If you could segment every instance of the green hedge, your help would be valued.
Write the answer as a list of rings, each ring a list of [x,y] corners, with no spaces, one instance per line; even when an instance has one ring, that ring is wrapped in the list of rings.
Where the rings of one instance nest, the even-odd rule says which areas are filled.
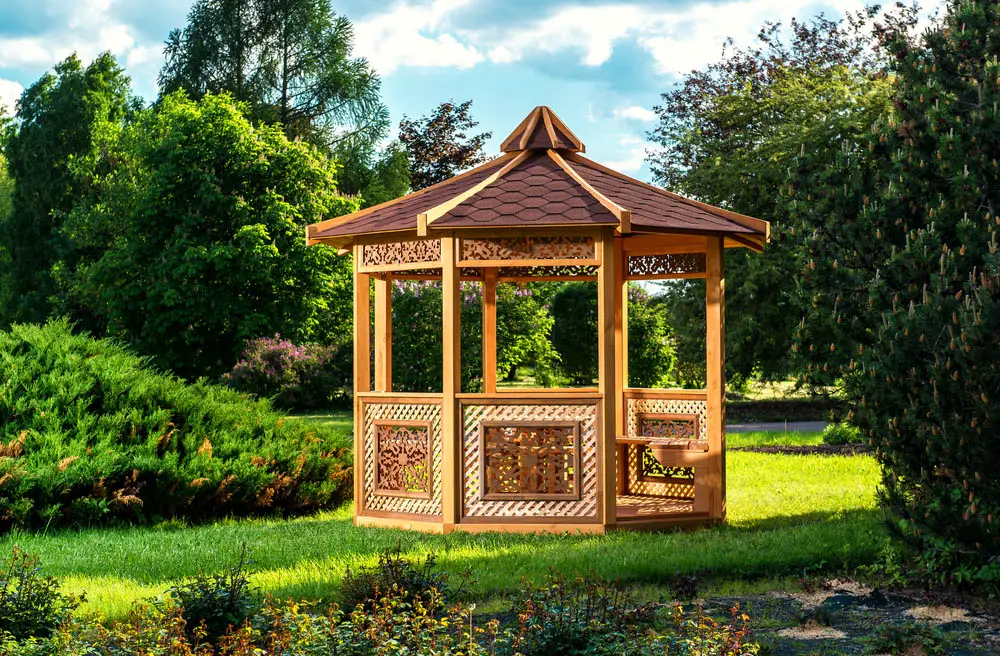
[[[224,387],[200,382],[190,384],[161,373],[117,343],[72,334],[67,322],[55,321],[44,326],[18,325],[0,335],[0,531],[15,527],[74,526],[104,523],[140,523],[169,518],[203,520],[224,516],[307,512],[340,504],[350,487],[351,471],[344,435],[322,434],[299,422],[287,422],[265,401],[256,401]]]

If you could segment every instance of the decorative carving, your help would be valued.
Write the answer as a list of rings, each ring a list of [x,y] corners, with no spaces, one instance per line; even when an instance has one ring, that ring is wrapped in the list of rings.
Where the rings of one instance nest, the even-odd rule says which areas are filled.
[[[648,447],[639,447],[639,481],[668,484],[694,484],[694,469],[690,467],[665,467],[658,461]]]
[[[677,440],[698,440],[700,435],[698,414],[655,414],[641,413],[639,416],[638,435],[645,437],[665,438]]]
[[[362,254],[360,266],[364,268],[393,266],[398,265],[431,263],[440,264],[441,258],[441,245],[440,240],[417,240],[400,242],[375,244],[366,244],[361,247]]]
[[[566,265],[550,267],[543,266],[525,267],[499,267],[498,272],[498,278],[556,277],[567,278],[597,278],[598,266],[592,265]]]
[[[596,260],[595,240],[591,237],[547,236],[541,237],[492,238],[486,239],[461,239],[461,259],[467,261],[530,260],[560,259],[581,260]]]
[[[676,277],[693,274],[701,274],[706,272],[706,253],[680,253],[678,254],[646,255],[629,255],[627,259],[627,277],[634,278],[665,278]]]
[[[376,434],[376,471],[375,494],[431,498],[431,457],[430,422],[391,422],[375,421],[374,425]]]
[[[641,418],[659,415],[666,415],[697,416],[697,436],[692,439],[707,440],[707,403],[706,399],[688,398],[670,398],[671,391],[662,391],[662,397],[656,398],[644,398],[626,397],[626,418],[628,435],[642,435],[640,423]]]
[[[462,477],[464,492],[462,509],[464,518],[558,517],[595,519],[598,515],[598,433],[600,402],[596,400],[576,401],[554,398],[547,401],[461,404],[463,432],[463,464]],[[579,458],[573,498],[546,497],[526,500],[505,495],[496,499],[482,499],[483,483],[482,424],[511,425],[522,423],[551,426],[565,425],[571,422],[579,425],[576,442]]]
[[[558,498],[579,499],[577,480],[579,474],[579,459],[578,446],[579,422],[558,422],[546,423],[524,422],[483,422],[481,426],[482,437],[483,499],[549,499]]]
[[[357,464],[358,470],[362,476],[362,499],[355,501],[360,505],[362,513],[401,513],[429,518],[442,516],[442,465],[441,404],[437,402],[411,399],[403,393],[377,402],[365,400],[362,404],[364,442],[361,457]],[[428,426],[428,447],[431,453],[429,495],[413,494],[404,495],[388,490],[378,490],[378,425],[403,426]]]

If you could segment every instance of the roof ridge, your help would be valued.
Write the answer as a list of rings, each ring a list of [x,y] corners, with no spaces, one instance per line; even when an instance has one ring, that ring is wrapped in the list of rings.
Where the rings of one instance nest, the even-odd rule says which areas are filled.
[[[336,227],[342,224],[365,216],[430,192],[435,191],[489,168],[494,167],[502,162],[517,157],[512,153],[502,153],[500,156],[455,176],[421,189],[367,208],[346,215],[335,217],[306,227],[307,245],[311,245],[313,234]]]
[[[623,235],[631,231],[631,210],[620,205],[612,200],[595,188],[580,176],[559,153],[552,149],[547,149],[548,156],[572,179],[619,220],[619,230]]]
[[[516,168],[533,153],[529,150],[521,150],[509,162],[485,179],[461,193],[417,215],[417,230],[418,236],[426,236],[428,228],[432,223],[446,214],[459,205],[472,198],[491,185],[501,179],[512,170]]]
[[[592,168],[609,175],[633,183],[641,185],[662,195],[703,210],[722,218],[727,219],[741,226],[753,229],[762,232],[766,239],[770,239],[770,222],[714,206],[670,191],[624,174],[576,153],[570,153],[566,156],[571,160]]]

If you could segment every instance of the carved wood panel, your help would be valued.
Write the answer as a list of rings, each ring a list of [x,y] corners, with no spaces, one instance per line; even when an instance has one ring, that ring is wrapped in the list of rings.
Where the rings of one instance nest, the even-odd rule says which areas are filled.
[[[544,260],[596,260],[596,246],[594,237],[558,236],[469,239],[461,239],[461,260],[473,262],[488,261]]]
[[[633,278],[666,278],[702,274],[706,273],[706,253],[679,253],[677,254],[643,255],[628,255],[627,260],[627,270],[626,277]]]
[[[409,241],[362,245],[360,268],[364,271],[375,269],[389,270],[398,267],[406,267],[406,265],[426,265],[430,263],[440,265],[441,257],[441,245],[440,240],[414,240]]]
[[[392,496],[430,498],[432,485],[432,458],[431,423],[427,421],[375,421],[375,494]]]
[[[648,447],[637,445],[638,449],[639,466],[638,471],[639,481],[665,484],[694,485],[694,469],[690,467],[665,467],[659,462]]]
[[[682,440],[696,440],[700,438],[699,421],[699,414],[640,413],[638,419],[638,435],[646,437],[652,437]]]
[[[496,499],[579,499],[579,454],[578,439],[580,422],[483,422],[480,426],[481,439],[482,487],[481,498],[489,500]]]

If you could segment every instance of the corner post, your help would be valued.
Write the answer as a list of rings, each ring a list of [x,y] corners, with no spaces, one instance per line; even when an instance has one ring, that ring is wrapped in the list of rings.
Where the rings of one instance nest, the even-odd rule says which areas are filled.
[[[484,274],[482,300],[482,376],[484,393],[491,394],[496,393],[497,387],[497,347],[496,342],[497,298],[498,270],[494,268],[486,268]]]
[[[460,514],[462,475],[461,471],[462,461],[461,445],[462,441],[462,423],[458,417],[457,393],[461,392],[461,364],[460,355],[461,333],[461,291],[459,271],[457,267],[457,239],[451,235],[441,239],[442,268],[443,326],[442,416],[441,421],[443,446],[442,453],[442,513],[445,532],[450,532],[458,522]]]
[[[707,415],[709,449],[710,457],[707,482],[711,495],[709,513],[712,518],[724,519],[726,514],[725,437],[725,310],[724,243],[723,238],[711,237],[707,239],[706,268],[706,359]]]
[[[624,389],[628,387],[629,380],[628,357],[628,299],[627,262],[624,250],[624,238],[615,236],[614,241],[615,271],[614,289],[615,293],[615,384],[613,392],[615,396],[616,416],[615,430],[617,435],[626,435],[626,410],[624,398]],[[626,446],[615,444],[616,464],[616,494],[626,494]]]
[[[375,391],[392,392],[392,282],[390,274],[385,274],[374,279],[375,297]]]
[[[370,338],[371,334],[370,307],[370,276],[359,271],[362,246],[354,246],[353,253],[353,340],[354,438],[355,468],[354,475],[354,511],[355,519],[363,511],[364,491],[364,426],[364,405],[358,394],[371,391],[370,364]]]
[[[617,349],[621,342],[618,306],[617,300],[621,293],[621,287],[617,282],[618,274],[615,240],[611,229],[605,229],[600,237],[600,264],[598,270],[598,341],[599,389],[602,396],[602,414],[599,450],[598,491],[598,504],[599,520],[606,529],[615,527],[617,517],[616,498],[617,482],[617,472],[616,456],[617,450],[618,407],[620,403],[616,397],[622,395],[616,391],[616,384],[619,374]]]

